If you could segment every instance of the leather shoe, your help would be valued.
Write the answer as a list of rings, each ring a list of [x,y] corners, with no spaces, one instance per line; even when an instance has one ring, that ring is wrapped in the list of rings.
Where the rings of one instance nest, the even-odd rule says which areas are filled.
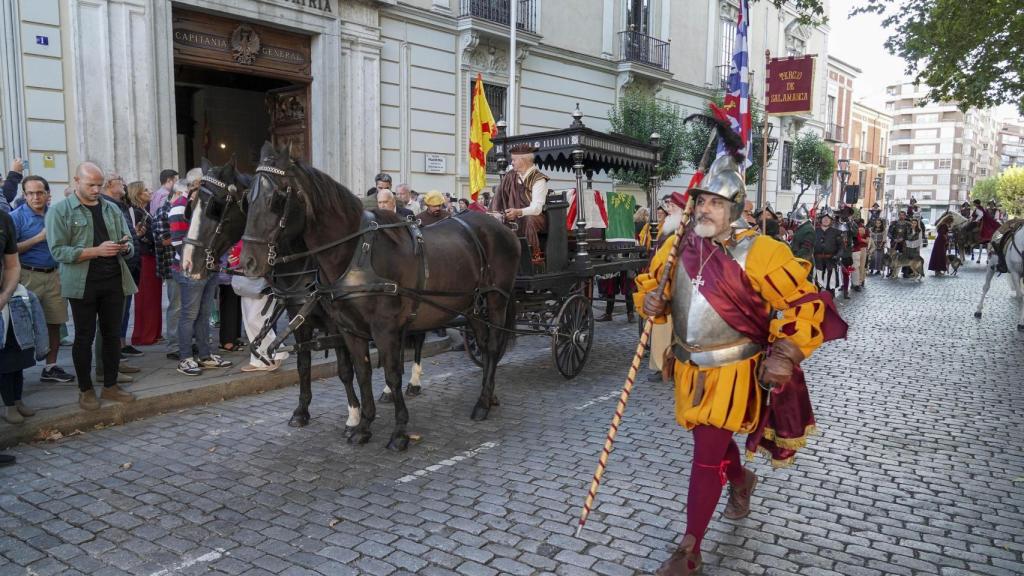
[[[80,392],[79,405],[83,410],[90,411],[96,410],[101,407],[93,389],[89,390]]]
[[[595,319],[596,322],[605,322],[612,321],[613,317],[609,314],[605,314],[596,318]]]
[[[130,365],[123,362],[119,364],[119,369],[118,369],[120,373],[128,374],[137,373],[141,371],[141,369],[135,366]]]
[[[744,468],[744,480],[741,486],[736,486],[730,482],[729,489],[728,500],[723,515],[726,519],[734,520],[743,518],[749,515],[751,497],[758,480],[756,474],[748,469]]]
[[[22,416],[26,417],[30,417],[36,414],[35,410],[27,406],[20,400],[15,402],[16,409]]]
[[[685,535],[678,547],[669,558],[661,566],[656,572],[656,576],[689,576],[699,574],[702,563],[700,552],[694,550],[696,542],[695,537],[691,535]]]
[[[116,384],[112,386],[103,388],[100,396],[102,399],[126,403],[134,401],[135,397],[132,393],[125,391]]]

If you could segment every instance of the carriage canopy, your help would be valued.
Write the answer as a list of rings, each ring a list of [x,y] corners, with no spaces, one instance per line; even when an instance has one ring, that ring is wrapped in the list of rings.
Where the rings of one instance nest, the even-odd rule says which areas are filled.
[[[501,157],[508,158],[508,150],[519,144],[528,144],[538,149],[535,155],[535,163],[544,170],[563,171],[573,171],[575,164],[573,152],[579,150],[582,154],[583,171],[592,173],[609,172],[617,170],[633,170],[654,172],[658,162],[658,147],[621,134],[600,132],[587,127],[582,123],[583,114],[576,108],[571,126],[565,129],[514,136],[506,136],[502,130],[493,141],[495,153]]]

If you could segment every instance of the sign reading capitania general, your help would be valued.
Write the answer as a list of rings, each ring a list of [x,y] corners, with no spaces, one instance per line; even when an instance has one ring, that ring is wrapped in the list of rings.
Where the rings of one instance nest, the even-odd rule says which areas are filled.
[[[801,57],[775,58],[769,61],[767,75],[768,79],[766,113],[776,115],[796,114],[810,112],[813,104],[814,74],[814,57],[810,55]]]
[[[306,8],[312,11],[318,11],[326,13],[333,13],[331,4],[331,0],[278,0],[278,2],[296,7],[297,8]]]

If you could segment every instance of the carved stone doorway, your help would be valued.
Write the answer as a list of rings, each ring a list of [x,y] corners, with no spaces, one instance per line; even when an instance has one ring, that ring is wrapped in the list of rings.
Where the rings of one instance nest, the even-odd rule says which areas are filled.
[[[173,14],[174,72],[179,168],[186,170],[199,165],[201,157],[205,157],[215,164],[222,164],[234,156],[239,170],[253,172],[259,162],[259,151],[265,141],[290,146],[293,157],[310,162],[310,108],[311,62],[310,37],[251,22],[175,8]]]

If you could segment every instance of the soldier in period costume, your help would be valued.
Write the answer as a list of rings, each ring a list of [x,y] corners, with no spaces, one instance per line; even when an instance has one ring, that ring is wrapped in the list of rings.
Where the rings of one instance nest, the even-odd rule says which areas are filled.
[[[451,215],[449,211],[445,209],[445,199],[441,192],[437,190],[430,190],[426,195],[424,201],[426,208],[416,216],[422,226],[427,226],[447,218]]]
[[[660,576],[690,575],[700,573],[701,543],[725,485],[730,485],[725,518],[738,519],[747,516],[758,477],[743,465],[733,433],[747,433],[747,454],[758,451],[770,454],[774,466],[788,465],[814,426],[807,389],[799,364],[825,340],[845,336],[845,325],[835,315],[831,300],[806,280],[811,263],[795,257],[785,244],[734,223],[741,219],[745,195],[743,178],[736,160],[728,154],[715,161],[702,185],[690,191],[695,198],[694,222],[681,237],[672,236],[653,258],[650,273],[638,277],[637,305],[642,304],[644,314],[658,324],[671,320],[673,345],[666,359],[665,373],[671,375],[675,385],[675,414],[678,423],[694,433],[694,451],[686,509],[686,532],[677,549],[656,573]],[[682,242],[674,268],[668,271],[667,295],[657,283],[675,243]]]
[[[883,220],[881,215],[882,209],[876,201],[869,210],[869,216],[867,221],[867,225],[869,229],[870,229],[874,221],[879,220]]]
[[[907,213],[901,210],[898,214],[898,220],[889,226],[888,234],[891,252],[903,252],[906,246],[906,242],[910,235],[910,224],[907,218]],[[890,270],[890,277],[895,276],[896,270]],[[903,273],[904,277],[908,274],[908,270],[904,269]]]
[[[886,227],[886,221],[880,218],[877,218],[869,222],[868,226],[869,240],[868,249],[870,264],[870,273],[873,275],[880,275],[885,267]]]
[[[534,155],[537,149],[527,144],[518,144],[509,150],[512,160],[512,168],[503,177],[490,207],[490,211],[501,213],[507,223],[517,223],[519,235],[525,237],[531,251],[531,257],[535,264],[543,263],[539,234],[547,231],[547,220],[542,212],[548,192],[548,177],[538,170],[534,164]]]
[[[856,243],[856,225],[853,221],[853,208],[847,205],[842,207],[839,213],[838,223],[837,228],[841,234],[842,247],[839,254],[839,260],[842,282],[842,293],[844,299],[849,299],[849,290],[854,269],[854,265],[853,254]]]
[[[819,218],[819,227],[815,232],[814,254],[815,282],[819,288],[833,294],[840,282],[839,261],[843,248],[843,232],[832,226],[833,218],[827,210],[823,210]]]
[[[805,207],[801,207],[790,213],[790,219],[796,227],[790,242],[790,249],[794,255],[807,261],[813,264],[814,256],[815,229]],[[809,271],[808,280],[813,272],[813,268]]]

